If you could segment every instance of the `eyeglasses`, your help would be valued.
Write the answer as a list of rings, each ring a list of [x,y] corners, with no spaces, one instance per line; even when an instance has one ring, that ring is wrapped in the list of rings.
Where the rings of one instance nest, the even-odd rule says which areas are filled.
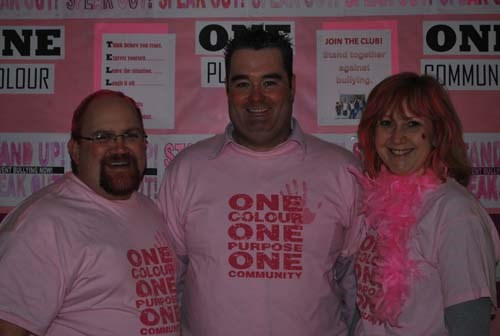
[[[92,135],[87,137],[85,136],[75,136],[76,139],[81,139],[89,141],[100,144],[110,144],[116,142],[119,137],[123,138],[124,143],[134,144],[147,139],[147,135],[141,131],[137,130],[127,131],[121,134],[115,134],[110,132],[102,131],[97,132]]]

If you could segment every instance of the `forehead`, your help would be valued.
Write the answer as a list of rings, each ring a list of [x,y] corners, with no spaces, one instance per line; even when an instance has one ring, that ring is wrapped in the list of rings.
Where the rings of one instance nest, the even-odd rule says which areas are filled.
[[[414,112],[408,105],[406,101],[402,101],[401,103],[395,103],[388,107],[386,111],[385,111],[380,114],[380,118],[389,118],[399,120],[407,120],[413,118],[422,118],[424,117]]]
[[[279,72],[284,71],[284,65],[281,53],[278,48],[266,48],[258,50],[248,49],[239,49],[234,52],[231,61],[231,67],[230,69],[232,75],[233,72],[250,71],[266,71]]]
[[[138,114],[131,102],[124,98],[115,96],[101,96],[103,97],[98,97],[89,104],[82,118],[82,130],[95,130],[102,129],[104,130],[125,129],[137,127],[141,128],[141,125]]]

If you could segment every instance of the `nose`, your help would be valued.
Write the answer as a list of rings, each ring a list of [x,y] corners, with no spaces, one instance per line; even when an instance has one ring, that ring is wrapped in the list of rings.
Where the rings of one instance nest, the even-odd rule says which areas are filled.
[[[391,141],[396,144],[404,142],[405,138],[405,133],[404,129],[400,126],[397,126],[392,129],[391,137]]]
[[[250,92],[249,99],[251,101],[261,101],[263,98],[262,88],[261,87],[257,85],[253,85]]]
[[[121,149],[126,148],[126,144],[125,137],[123,134],[118,134],[116,135],[115,135],[111,143],[112,146]]]

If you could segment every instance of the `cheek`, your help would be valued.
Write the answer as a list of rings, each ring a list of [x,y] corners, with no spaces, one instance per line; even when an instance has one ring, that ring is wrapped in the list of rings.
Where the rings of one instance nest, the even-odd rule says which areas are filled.
[[[383,156],[384,154],[384,150],[385,146],[384,145],[384,141],[381,141],[381,139],[376,137],[375,140],[375,144],[374,142],[375,147],[375,151],[378,156]]]
[[[80,159],[85,161],[88,162],[88,165],[95,164],[100,162],[105,153],[105,151],[98,148],[94,148],[94,149],[89,150],[84,153],[80,152]]]
[[[389,136],[382,131],[380,130],[376,130],[375,133],[374,140],[377,151],[382,147],[384,146]]]
[[[265,96],[270,101],[277,103],[281,103],[286,104],[293,102],[293,96],[291,92],[285,91],[281,91],[279,92],[271,93]]]
[[[228,99],[229,103],[236,104],[240,104],[245,101],[246,101],[248,95],[242,92],[229,92],[227,98],[228,96]]]
[[[146,160],[147,154],[147,145],[145,144],[142,145],[138,145],[137,147],[131,148],[130,147],[131,151],[136,158],[140,160]]]

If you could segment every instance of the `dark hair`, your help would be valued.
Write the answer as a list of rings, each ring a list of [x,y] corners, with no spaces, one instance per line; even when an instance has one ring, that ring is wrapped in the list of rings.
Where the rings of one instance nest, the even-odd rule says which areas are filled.
[[[71,130],[71,139],[79,142],[79,136],[81,136],[82,122],[85,113],[88,109],[89,105],[95,100],[100,97],[107,96],[112,96],[122,98],[126,100],[132,104],[139,120],[141,128],[144,129],[142,114],[140,109],[137,104],[135,100],[130,97],[119,91],[107,90],[99,90],[93,93],[92,93],[87,96],[82,100],[74,111],[72,119]],[[71,165],[72,171],[76,174],[78,174],[78,168],[75,162],[71,158]]]
[[[369,95],[365,109],[362,114],[358,129],[358,135],[366,171],[372,177],[377,176],[380,171],[382,162],[377,154],[374,141],[377,124],[387,112],[391,112],[403,114],[406,108],[413,114],[418,117],[426,118],[431,121],[433,129],[432,150],[427,161],[427,167],[432,169],[443,181],[448,176],[453,177],[462,185],[467,186],[471,176],[471,167],[467,157],[462,125],[449,96],[447,92],[437,79],[427,75],[420,75],[409,72],[404,72],[387,77],[375,86]]]
[[[253,26],[249,27],[244,27],[235,31],[234,38],[228,42],[224,49],[226,79],[229,78],[232,57],[235,51],[242,49],[250,49],[257,50],[269,48],[278,48],[281,54],[284,68],[287,74],[290,86],[292,82],[293,72],[293,52],[291,40],[286,34],[275,31],[267,31],[263,29],[263,26]]]

